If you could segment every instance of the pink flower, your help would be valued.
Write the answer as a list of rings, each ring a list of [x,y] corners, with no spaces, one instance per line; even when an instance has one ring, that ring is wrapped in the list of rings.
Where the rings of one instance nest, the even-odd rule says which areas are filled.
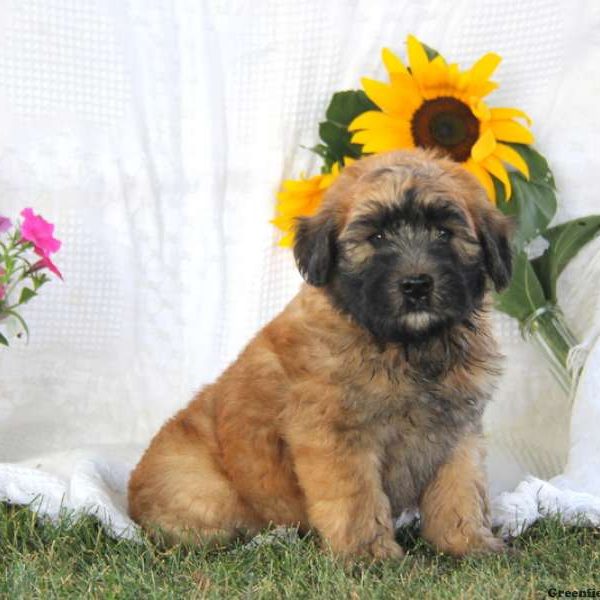
[[[0,215],[0,233],[3,233],[7,231],[12,225],[12,223],[10,219],[6,217]]]
[[[34,252],[41,258],[33,266],[31,272],[47,268],[62,279],[62,275],[50,258],[50,254],[59,250],[61,246],[61,242],[53,237],[54,225],[48,222],[38,215],[34,215],[32,208],[25,208],[21,213],[24,220],[21,226],[21,233],[22,239],[32,243],[34,247]]]
[[[42,254],[36,247],[35,252],[42,258],[34,264],[31,269],[32,272],[45,268],[48,268],[52,272],[62,279],[64,279],[60,271],[52,261],[49,256]]]
[[[54,225],[48,222],[38,215],[34,215],[32,208],[24,208],[21,213],[24,220],[21,226],[21,235],[23,239],[32,243],[37,254],[47,258],[50,254],[59,250],[61,246],[61,242],[53,237]]]
[[[4,298],[5,294],[5,286],[1,285],[0,286],[0,300],[2,300]]]

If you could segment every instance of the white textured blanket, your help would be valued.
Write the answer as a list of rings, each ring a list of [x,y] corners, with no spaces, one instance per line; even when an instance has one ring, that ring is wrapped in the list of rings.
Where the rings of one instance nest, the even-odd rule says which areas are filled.
[[[538,146],[551,160],[562,197],[560,220],[600,210],[595,177],[600,171],[598,100],[600,96],[600,4],[591,0],[414,1],[320,0],[124,0],[120,1],[8,0],[0,5],[0,213],[11,215],[30,205],[54,222],[64,245],[56,259],[66,279],[47,286],[26,311],[33,335],[30,344],[0,352],[0,499],[27,504],[36,498],[42,512],[55,516],[61,506],[99,515],[113,534],[135,534],[126,515],[124,492],[129,471],[156,428],[232,359],[251,335],[290,299],[299,283],[289,252],[275,247],[276,234],[269,224],[279,181],[317,164],[301,146],[313,146],[327,100],[334,90],[358,87],[360,75],[383,76],[379,52],[384,45],[401,52],[409,31],[466,65],[488,50],[498,51],[505,59],[497,75],[502,87],[492,98],[496,104],[521,107],[533,117]],[[496,324],[507,357],[506,374],[487,416],[489,467],[497,523],[510,533],[544,514],[558,513],[568,522],[583,514],[589,522],[600,524],[599,348],[592,343],[600,320],[597,288],[600,244],[594,243],[572,264],[561,280],[560,295],[568,318],[591,352],[573,412],[536,353],[521,341],[515,324],[500,316]]]

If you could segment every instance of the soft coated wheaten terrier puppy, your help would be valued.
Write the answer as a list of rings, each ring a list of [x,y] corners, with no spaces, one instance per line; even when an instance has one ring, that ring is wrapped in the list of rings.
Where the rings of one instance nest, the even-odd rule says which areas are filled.
[[[438,549],[455,555],[499,549],[502,545],[490,530],[481,436],[482,414],[497,373],[498,356],[485,309],[488,280],[499,290],[508,284],[511,268],[507,220],[489,204],[476,180],[455,163],[418,150],[369,157],[347,167],[329,190],[316,216],[299,219],[294,250],[297,264],[307,283],[279,316],[262,329],[225,373],[162,427],[134,471],[129,486],[130,515],[144,527],[172,539],[194,543],[225,542],[242,533],[252,533],[272,523],[316,530],[327,545],[340,556],[399,557],[404,553],[394,538],[394,518],[407,508],[420,509],[422,535]]]

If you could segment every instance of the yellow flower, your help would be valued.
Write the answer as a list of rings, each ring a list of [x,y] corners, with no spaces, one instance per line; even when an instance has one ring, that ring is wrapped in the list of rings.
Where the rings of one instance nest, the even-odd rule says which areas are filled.
[[[303,177],[299,180],[285,180],[282,184],[282,189],[277,195],[278,202],[276,207],[277,215],[271,222],[286,234],[279,241],[280,246],[289,247],[293,245],[294,237],[294,229],[296,218],[302,216],[311,216],[316,212],[322,201],[325,192],[340,174],[341,168],[340,163],[335,163],[330,173],[317,175],[309,178]],[[352,159],[345,159],[346,164],[350,163]]]
[[[356,132],[351,141],[363,145],[363,153],[375,153],[404,148],[421,147],[442,149],[480,180],[492,202],[497,202],[492,175],[503,183],[507,200],[511,195],[511,186],[505,163],[513,167],[529,179],[529,169],[522,157],[503,141],[532,144],[533,136],[529,129],[513,119],[523,119],[530,125],[530,120],[524,112],[513,108],[489,108],[482,99],[496,88],[497,84],[489,80],[501,59],[497,54],[489,53],[480,58],[469,70],[461,71],[456,64],[447,64],[440,55],[430,61],[422,44],[414,36],[408,36],[407,43],[410,69],[388,49],[383,49],[383,60],[390,77],[390,84],[368,79],[362,79],[364,91],[382,111],[369,111],[360,115],[350,124],[349,129]]]

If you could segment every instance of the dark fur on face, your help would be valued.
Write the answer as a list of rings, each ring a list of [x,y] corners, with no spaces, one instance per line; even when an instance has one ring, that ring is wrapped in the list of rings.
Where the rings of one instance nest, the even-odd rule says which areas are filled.
[[[327,203],[315,217],[301,219],[297,226],[295,254],[301,273],[311,285],[324,287],[334,304],[370,332],[381,343],[394,342],[412,344],[425,341],[463,323],[469,324],[471,316],[481,307],[488,277],[499,291],[509,283],[511,269],[511,260],[506,219],[486,202],[468,174],[462,181],[440,169],[433,160],[428,171],[421,162],[415,170],[390,166],[346,182],[341,187],[356,202],[346,223],[341,223]]]

